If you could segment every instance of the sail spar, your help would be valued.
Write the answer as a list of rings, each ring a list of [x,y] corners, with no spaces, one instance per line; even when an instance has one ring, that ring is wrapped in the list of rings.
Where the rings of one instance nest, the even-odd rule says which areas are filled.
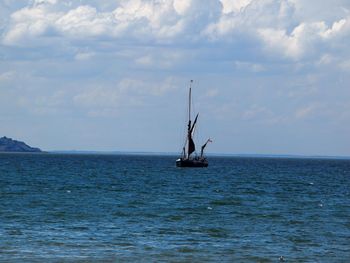
[[[212,142],[213,141],[209,138],[203,146],[202,144],[201,151],[201,155],[199,156],[203,157],[203,153],[205,148],[208,143],[208,142]]]
[[[199,112],[196,116],[192,126],[190,130],[190,133],[193,134],[193,131],[195,127],[195,126],[198,118]]]

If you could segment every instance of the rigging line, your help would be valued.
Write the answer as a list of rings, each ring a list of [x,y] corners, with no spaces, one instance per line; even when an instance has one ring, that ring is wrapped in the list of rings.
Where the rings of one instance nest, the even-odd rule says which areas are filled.
[[[189,97],[189,122],[191,119],[191,110],[192,98],[191,93],[193,80],[190,81]]]
[[[186,146],[188,141],[188,117],[191,117],[188,114],[188,113],[190,110],[190,105],[187,101],[186,103],[187,107],[184,108],[182,122],[184,125],[182,126],[183,128],[181,135],[181,140],[183,143],[183,147],[182,147],[180,152],[183,153],[183,149],[185,148],[186,150]],[[189,95],[188,93],[187,95]],[[191,88],[191,85],[190,86]]]

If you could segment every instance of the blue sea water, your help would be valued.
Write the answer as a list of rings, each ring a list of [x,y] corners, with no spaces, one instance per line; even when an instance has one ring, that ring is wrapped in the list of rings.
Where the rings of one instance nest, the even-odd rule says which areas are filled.
[[[350,160],[212,157],[208,168],[175,168],[175,156],[21,154],[0,154],[0,262],[280,262],[281,255],[285,262],[350,262]]]

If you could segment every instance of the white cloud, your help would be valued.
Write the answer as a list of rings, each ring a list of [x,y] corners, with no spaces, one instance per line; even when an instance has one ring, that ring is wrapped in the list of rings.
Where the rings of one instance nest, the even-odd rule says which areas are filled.
[[[348,25],[348,19],[342,19],[338,21],[336,21],[334,22],[331,28],[327,29],[322,32],[320,32],[320,35],[325,38],[330,38],[335,35],[341,32],[346,25],[347,23]]]
[[[311,116],[315,111],[318,108],[314,105],[309,105],[305,107],[303,107],[301,108],[296,111],[295,116],[298,119],[304,119]]]
[[[3,82],[12,80],[15,76],[16,73],[13,71],[9,71],[1,73],[0,74],[0,83]]]
[[[54,13],[48,12],[44,5],[40,5],[31,8],[27,7],[21,9],[17,11],[11,15],[11,22],[8,29],[5,34],[3,38],[3,43],[7,45],[24,45],[28,44],[30,45],[33,40],[37,43],[40,42],[35,39],[39,38],[47,33],[50,27],[52,27],[52,22],[56,20],[59,16],[59,13]]]
[[[269,52],[274,52],[293,59],[299,59],[308,54],[317,54],[321,51],[319,47],[326,46],[335,37],[339,34],[350,34],[350,32],[345,31],[346,20],[342,18],[342,20],[334,22],[331,27],[327,27],[324,22],[302,23],[295,27],[289,35],[285,29],[265,28],[258,29],[258,31]]]
[[[144,56],[143,56],[136,59],[135,62],[140,65],[147,66],[155,65],[154,64],[154,58],[153,60],[152,56],[148,55]]]
[[[34,5],[23,8],[15,12],[11,16],[11,22],[8,26],[4,35],[3,42],[8,45],[19,45],[24,43],[20,40],[40,37],[45,35],[50,28],[58,34],[62,34],[71,38],[78,38],[105,36],[116,38],[121,37],[133,38],[139,40],[155,39],[160,41],[175,37],[187,31],[194,32],[205,26],[208,20],[215,19],[220,15],[221,6],[219,2],[215,0],[208,1],[205,6],[198,0],[182,1],[148,1],[134,0],[121,3],[116,9],[105,12],[98,11],[96,7],[89,5],[82,5],[75,7],[66,6],[64,8],[57,2],[40,0],[42,1],[36,1]],[[55,3],[58,7],[55,9]]]
[[[284,30],[269,28],[260,29],[258,32],[266,46],[266,51],[273,53],[281,54],[287,57],[298,59],[304,52],[304,47],[302,44],[302,39],[301,35],[302,35],[305,27],[306,26],[302,24],[295,28],[289,36],[286,32],[286,30]]]
[[[113,16],[109,13],[101,13],[97,12],[96,8],[89,6],[80,6],[75,9],[71,10],[65,14],[55,21],[54,25],[58,31],[69,36],[73,38],[90,37],[112,34],[109,32],[113,32]]]
[[[174,0],[173,6],[174,6],[176,12],[180,15],[185,15],[188,10],[189,10],[191,5],[191,1],[185,0]]]
[[[120,94],[136,96],[142,96],[146,94],[149,94],[155,96],[161,96],[165,94],[163,93],[169,92],[176,89],[177,88],[174,83],[174,79],[170,77],[169,77],[164,80],[163,80],[159,83],[155,83],[148,81],[139,80],[127,78],[120,81],[118,85],[119,90]]]
[[[235,65],[236,69],[247,71],[256,72],[256,73],[259,72],[265,71],[265,69],[263,65],[257,63],[253,63],[245,61],[235,61]]]
[[[223,12],[224,14],[233,13],[237,13],[242,12],[242,8],[243,9],[249,5],[253,0],[239,0],[235,1],[229,0],[221,0],[221,2],[223,6]]]
[[[94,57],[95,55],[95,53],[93,52],[80,52],[76,54],[75,57],[76,60],[88,60]]]
[[[239,1],[235,2],[223,1],[223,9],[222,14],[217,21],[209,21],[207,27],[204,31],[205,35],[212,39],[230,40],[234,39],[235,40],[241,36],[248,35],[253,38],[257,35],[257,31],[262,28],[269,28],[271,27],[279,29],[283,28],[288,29],[294,22],[293,14],[294,10],[294,6],[287,1],[278,1],[264,0],[262,1],[253,0],[249,1]]]
[[[53,5],[57,3],[57,0],[34,0],[34,5],[49,4]]]
[[[18,106],[22,109],[26,111],[27,113],[31,113],[35,115],[50,115],[61,114],[67,110],[65,106],[67,106],[67,92],[64,90],[57,90],[47,94],[31,94],[28,89],[24,89],[22,94],[15,98],[16,106]]]
[[[156,51],[149,51],[149,53],[145,55],[144,54],[140,57],[138,57],[134,60],[136,64],[145,68],[164,69],[169,69],[174,67],[182,63],[187,60],[192,58],[192,55],[182,51],[176,50],[168,50],[164,49],[164,50],[159,49]]]
[[[331,64],[335,60],[333,56],[327,53],[327,54],[322,55],[317,64],[320,65],[327,65]]]
[[[117,107],[121,100],[120,97],[119,91],[120,90],[116,89],[101,87],[93,87],[95,88],[90,88],[75,96],[74,95],[73,101],[78,105],[86,107]]]
[[[93,116],[107,116],[109,112],[114,114],[118,112],[118,110],[124,107],[142,107],[150,98],[150,96],[162,96],[177,89],[174,78],[169,77],[158,83],[151,81],[138,80],[138,79],[125,78],[121,80],[114,86],[106,86],[92,87],[82,90],[73,97],[73,101],[76,106],[84,108],[88,110],[88,115]]]
[[[342,116],[344,116],[342,112],[339,113],[334,110],[334,107],[339,108],[344,108],[343,104],[338,102],[336,103],[331,103],[327,101],[322,101],[324,102],[309,102],[309,104],[296,109],[295,116],[296,120],[298,121],[307,120],[311,120],[316,121],[318,118],[321,122],[326,120],[331,123],[333,122],[333,123],[337,121],[337,119],[341,119]]]
[[[256,105],[252,105],[249,109],[242,112],[242,119],[246,121],[250,121],[269,122],[273,122],[272,120],[276,119],[275,118],[275,116],[273,112],[267,108],[263,106]]]

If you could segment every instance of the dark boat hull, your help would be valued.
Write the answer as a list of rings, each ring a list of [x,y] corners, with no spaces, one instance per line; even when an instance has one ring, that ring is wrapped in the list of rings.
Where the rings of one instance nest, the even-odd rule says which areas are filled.
[[[208,163],[205,159],[199,160],[185,159],[179,158],[181,159],[176,160],[176,166],[179,167],[208,167]]]

